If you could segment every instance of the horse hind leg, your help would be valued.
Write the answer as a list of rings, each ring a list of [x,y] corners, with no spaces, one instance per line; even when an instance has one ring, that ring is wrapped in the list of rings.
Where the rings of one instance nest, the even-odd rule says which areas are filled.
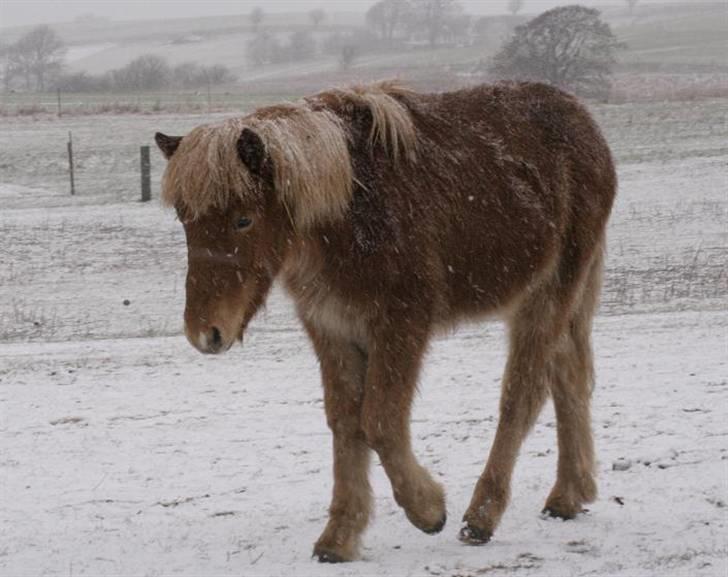
[[[590,419],[590,398],[593,369],[590,342],[591,321],[598,299],[602,265],[600,248],[596,246],[596,254],[582,265],[575,265],[572,274],[564,274],[567,266],[584,261],[574,255],[564,261],[558,274],[532,293],[510,319],[510,350],[503,381],[498,428],[485,469],[478,481],[470,504],[464,516],[460,539],[469,544],[485,543],[490,539],[504,512],[510,495],[510,482],[520,447],[536,420],[549,393],[553,395],[556,409],[559,446],[559,463],[557,481],[546,503],[545,511],[560,517],[571,518],[580,512],[583,504],[593,501],[596,495],[593,468],[594,461]]]
[[[539,289],[518,309],[509,322],[509,354],[502,385],[499,423],[486,466],[476,485],[470,504],[463,518],[465,524],[460,532],[459,539],[469,544],[477,544],[489,541],[503,514],[509,500],[511,478],[520,447],[536,420],[548,395],[549,388],[548,384],[551,350],[559,329],[559,313],[556,296],[556,287],[550,284]]]
[[[552,516],[569,519],[581,512],[584,504],[592,502],[596,498],[597,490],[594,478],[594,454],[590,410],[590,403],[593,384],[593,362],[591,344],[591,328],[593,315],[597,306],[601,283],[602,261],[601,250],[593,258],[582,293],[570,319],[568,329],[555,352],[550,386],[557,420],[558,454],[557,480],[545,504],[544,512]]]

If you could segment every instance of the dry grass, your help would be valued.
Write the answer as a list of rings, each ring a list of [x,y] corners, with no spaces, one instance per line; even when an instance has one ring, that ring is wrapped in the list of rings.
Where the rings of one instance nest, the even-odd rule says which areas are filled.
[[[16,114],[20,116],[35,116],[41,114],[47,113],[49,111],[44,107],[39,105],[33,104],[29,104],[21,106],[16,109]]]
[[[724,73],[704,74],[652,74],[620,74],[615,76],[609,99],[610,103],[621,104],[635,102],[695,101],[718,98],[728,98],[728,74]]]

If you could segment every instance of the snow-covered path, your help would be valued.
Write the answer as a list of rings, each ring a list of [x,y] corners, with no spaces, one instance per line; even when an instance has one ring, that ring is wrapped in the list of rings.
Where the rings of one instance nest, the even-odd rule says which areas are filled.
[[[2,345],[0,349],[0,536],[0,575],[161,575],[489,575],[493,574],[542,575],[724,575],[726,571],[726,519],[728,448],[724,418],[728,401],[728,312],[693,312],[599,317],[595,327],[598,379],[594,400],[594,424],[599,461],[600,497],[587,514],[572,522],[541,519],[538,515],[555,473],[555,433],[552,409],[548,406],[524,448],[514,480],[513,501],[493,542],[479,549],[461,545],[454,536],[494,433],[504,349],[502,330],[495,324],[465,327],[433,344],[422,380],[413,426],[417,454],[447,487],[450,521],[442,533],[432,538],[416,531],[397,508],[380,466],[372,467],[378,512],[366,536],[362,560],[342,566],[320,566],[310,559],[311,546],[324,524],[331,483],[330,437],[325,425],[316,360],[300,330],[272,331],[259,324],[244,346],[219,359],[200,356],[180,337]]]

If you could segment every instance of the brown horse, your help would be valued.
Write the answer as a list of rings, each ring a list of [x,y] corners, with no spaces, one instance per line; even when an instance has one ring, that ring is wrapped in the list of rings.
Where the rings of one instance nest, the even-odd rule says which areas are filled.
[[[163,200],[176,208],[187,235],[188,264],[185,330],[189,341],[203,353],[223,353],[239,338],[264,301],[274,279],[281,276],[320,360],[328,424],[333,432],[334,488],[328,523],[313,552],[322,562],[354,559],[373,504],[368,475],[370,450],[376,451],[391,482],[395,499],[415,526],[427,533],[440,532],[446,521],[445,492],[413,455],[409,427],[410,410],[424,353],[432,334],[461,320],[498,314],[509,326],[510,351],[503,381],[499,423],[490,455],[465,515],[459,539],[472,545],[489,541],[509,500],[511,476],[519,448],[550,393],[555,403],[559,452],[556,482],[546,502],[545,512],[568,520],[596,497],[590,415],[592,381],[591,322],[598,298],[606,224],[615,195],[616,179],[610,151],[588,112],[570,95],[540,84],[493,85],[441,94],[418,94],[391,84],[326,91],[297,103],[259,109],[251,115],[197,128],[184,137],[155,136],[168,161],[163,183]]]

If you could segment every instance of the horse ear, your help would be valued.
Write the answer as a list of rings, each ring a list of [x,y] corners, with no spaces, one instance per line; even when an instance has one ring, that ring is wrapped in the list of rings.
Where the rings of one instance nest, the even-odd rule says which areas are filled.
[[[238,155],[241,160],[252,173],[258,176],[263,176],[263,171],[266,160],[266,151],[264,143],[258,134],[248,128],[244,128],[237,142],[237,149]]]
[[[170,159],[177,149],[183,137],[169,136],[159,132],[157,132],[154,138],[157,145],[167,160]]]

